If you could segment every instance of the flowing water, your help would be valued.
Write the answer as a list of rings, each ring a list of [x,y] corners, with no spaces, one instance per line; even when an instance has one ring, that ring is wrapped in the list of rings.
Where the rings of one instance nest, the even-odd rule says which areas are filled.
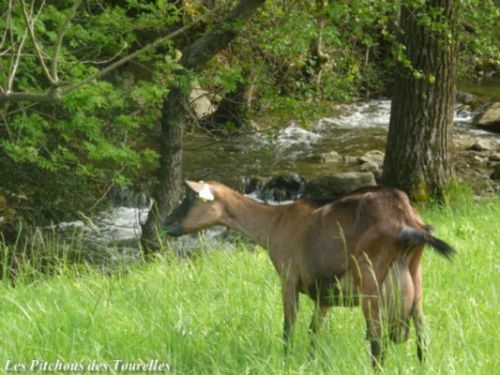
[[[259,132],[249,135],[237,136],[230,140],[222,139],[217,140],[201,135],[191,136],[187,141],[184,158],[186,176],[196,179],[226,179],[236,176],[255,176],[266,177],[286,173],[292,171],[308,179],[321,174],[335,173],[349,170],[349,165],[343,162],[317,163],[317,157],[325,153],[335,151],[344,156],[359,156],[367,151],[375,149],[383,150],[389,117],[390,101],[371,101],[355,105],[342,105],[334,110],[338,115],[312,122],[303,128],[292,122],[282,129]]]
[[[228,181],[251,176],[257,176],[263,178],[293,172],[306,179],[355,169],[353,160],[371,150],[384,150],[390,114],[390,100],[374,100],[348,105],[339,105],[331,112],[335,115],[311,122],[303,128],[292,122],[285,127],[236,136],[230,139],[215,138],[204,135],[188,135],[185,140],[184,163],[185,177],[193,179],[210,179]],[[102,213],[95,221],[96,230],[91,230],[82,222],[65,223],[64,226],[78,226],[85,229],[90,239],[103,243],[137,239],[141,235],[140,223],[146,219],[148,208],[116,207]],[[476,113],[468,111],[461,111],[457,105],[454,129],[454,143],[461,149],[479,139],[486,139],[500,146],[500,136],[476,129],[471,124]],[[342,157],[324,162],[318,162],[321,155],[335,151]],[[196,245],[193,240],[186,237],[175,246],[188,249]],[[224,231],[220,229],[205,235],[205,239],[211,240]],[[253,197],[258,199],[258,194],[253,193]]]
[[[355,104],[341,105],[334,109],[335,115],[311,122],[304,129],[293,122],[280,130],[274,130],[235,137],[231,139],[215,139],[202,135],[191,136],[187,140],[184,158],[184,170],[187,177],[194,179],[217,179],[227,180],[237,176],[252,176],[267,177],[292,171],[307,179],[321,175],[352,170],[352,165],[345,161],[358,157],[371,150],[384,150],[390,114],[390,100],[374,100]],[[466,110],[455,113],[454,140],[459,146],[479,138],[498,139],[498,135],[474,128],[470,125],[476,113]],[[342,160],[319,163],[321,155],[334,151],[343,156]]]

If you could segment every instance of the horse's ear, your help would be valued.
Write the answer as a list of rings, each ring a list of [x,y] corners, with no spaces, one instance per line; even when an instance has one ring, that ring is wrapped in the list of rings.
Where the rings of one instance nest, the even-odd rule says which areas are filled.
[[[195,182],[186,180],[186,184],[196,193],[198,194],[199,198],[200,198],[206,201],[213,201],[215,198],[213,192],[213,191],[210,185],[206,183],[201,181],[199,182]]]

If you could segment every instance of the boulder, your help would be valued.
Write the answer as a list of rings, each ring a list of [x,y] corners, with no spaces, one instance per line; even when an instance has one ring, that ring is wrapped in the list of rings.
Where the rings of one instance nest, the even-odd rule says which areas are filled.
[[[495,166],[493,172],[490,177],[494,180],[500,180],[500,164],[499,164]]]
[[[216,109],[208,98],[208,91],[202,89],[199,85],[195,84],[191,92],[189,97],[192,108],[198,119],[200,119],[213,113]]]
[[[487,140],[483,139],[477,139],[472,145],[467,148],[468,151],[476,151],[480,152],[485,151],[493,151],[495,148],[493,144]]]
[[[382,151],[376,150],[372,150],[368,152],[367,152],[362,156],[358,158],[358,162],[361,164],[373,162],[377,164],[380,167],[382,167],[385,155]]]
[[[276,176],[271,178],[265,186],[265,190],[266,190],[272,193],[271,197],[276,201],[280,201],[291,200],[297,199],[299,193],[304,183],[304,178],[295,173],[288,173]]]
[[[373,173],[376,179],[378,180],[381,178],[382,174],[382,170],[380,165],[373,161],[369,161],[362,164],[359,169],[363,172],[369,172]]]
[[[359,157],[354,156],[350,156],[348,155],[343,157],[343,161],[347,164],[358,164],[360,162]]]
[[[461,91],[457,91],[456,96],[456,103],[467,106],[474,107],[481,103],[482,101],[479,97],[470,93],[465,92]]]
[[[108,200],[113,206],[120,207],[126,207],[145,208],[149,207],[150,201],[146,193],[133,190],[132,188],[124,186],[115,185],[112,186],[107,195]]]
[[[336,163],[343,162],[344,158],[338,152],[334,151],[329,151],[331,152],[328,152],[317,155],[310,156],[307,160],[312,162],[325,163]]]
[[[360,170],[364,172],[372,172],[372,173],[380,171],[380,169],[379,164],[373,161],[368,161],[360,165]]]
[[[495,102],[487,107],[485,111],[477,116],[474,121],[474,124],[478,127],[482,128],[482,129],[498,133],[500,133],[500,102]]]
[[[304,185],[304,179],[296,173],[287,173],[282,175],[278,175],[270,178],[264,178],[256,177],[249,179],[247,184],[244,190],[246,194],[250,194],[254,195],[259,199],[266,201],[278,201],[278,202],[297,199]]]
[[[489,161],[492,162],[500,162],[500,153],[495,153],[489,156]]]
[[[370,172],[346,172],[328,176],[322,176],[310,181],[305,184],[303,194],[303,198],[317,198],[317,199],[334,197],[339,195],[344,194],[361,187],[368,186],[372,186],[376,185],[376,182],[374,174]]]
[[[487,157],[483,157],[478,155],[474,155],[472,160],[478,165],[481,166],[486,166],[488,161],[488,159]]]

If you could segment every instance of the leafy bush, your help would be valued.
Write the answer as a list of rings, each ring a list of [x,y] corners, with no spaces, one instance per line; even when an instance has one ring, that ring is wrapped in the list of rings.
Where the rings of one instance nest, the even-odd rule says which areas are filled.
[[[95,206],[111,184],[145,184],[158,158],[152,140],[161,101],[168,88],[167,77],[175,67],[171,48],[167,46],[161,53],[146,54],[101,78],[75,89],[84,80],[167,30],[178,18],[177,8],[162,1],[148,4],[132,0],[117,6],[111,2],[83,2],[78,11],[78,16],[71,19],[57,58],[57,74],[60,83],[47,82],[55,76],[46,72],[37,56],[37,47],[46,57],[46,64],[51,71],[58,38],[71,11],[67,3],[54,1],[45,6],[37,4],[31,9],[27,3],[25,10],[31,15],[37,46],[28,35],[23,15],[23,1],[0,5],[0,13],[9,15],[0,20],[0,33],[9,37],[5,52],[12,51],[13,59],[0,59],[0,84],[4,92],[27,92],[42,95],[57,91],[56,97],[45,102],[4,102],[0,112],[2,120],[0,127],[0,194],[4,195],[24,219],[39,222],[62,219]],[[12,74],[16,57],[20,57],[16,73]]]

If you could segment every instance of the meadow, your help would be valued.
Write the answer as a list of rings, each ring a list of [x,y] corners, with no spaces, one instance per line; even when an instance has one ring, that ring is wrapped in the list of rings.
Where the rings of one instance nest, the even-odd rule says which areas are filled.
[[[0,333],[3,343],[0,347],[0,371],[33,369],[39,373],[58,365],[74,372],[90,370],[114,373],[132,369],[133,364],[158,361],[156,370],[181,374],[372,374],[365,334],[365,325],[360,308],[332,308],[319,337],[315,355],[311,356],[307,329],[313,305],[306,297],[302,296],[293,345],[288,356],[282,355],[282,310],[279,280],[264,250],[242,241],[233,252],[205,248],[202,242],[196,256],[181,259],[167,249],[153,261],[136,263],[111,272],[104,272],[98,267],[61,263],[55,274],[33,276],[32,272],[22,271],[14,283],[5,279],[0,284]],[[495,374],[500,367],[499,353],[500,309],[498,290],[500,283],[500,263],[496,257],[500,248],[500,197],[476,200],[470,195],[463,195],[444,206],[421,209],[425,220],[435,226],[437,235],[454,246],[459,254],[450,263],[430,249],[426,250],[423,267],[424,287],[424,309],[429,342],[426,364],[418,363],[413,332],[408,343],[389,347],[383,374]]]

